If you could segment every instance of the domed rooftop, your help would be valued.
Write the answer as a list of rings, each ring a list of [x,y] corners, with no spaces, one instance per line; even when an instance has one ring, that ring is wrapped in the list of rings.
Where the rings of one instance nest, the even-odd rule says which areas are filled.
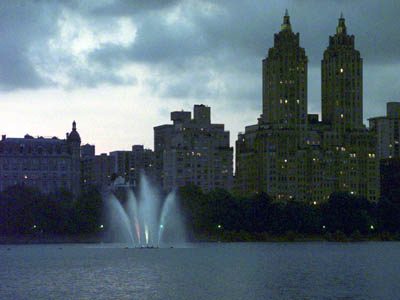
[[[80,144],[81,140],[80,136],[76,129],[76,123],[74,120],[72,124],[72,129],[71,133],[67,136],[67,141],[70,142],[79,142]]]

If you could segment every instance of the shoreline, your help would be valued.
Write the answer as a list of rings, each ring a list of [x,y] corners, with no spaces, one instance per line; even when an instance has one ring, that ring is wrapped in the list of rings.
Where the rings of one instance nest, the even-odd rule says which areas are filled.
[[[90,243],[101,243],[103,239],[99,236],[93,235],[32,235],[17,235],[13,236],[0,236],[0,245],[15,245],[28,244],[26,245],[35,244],[57,244]]]
[[[266,233],[254,234],[243,232],[237,233],[226,232],[217,234],[200,234],[193,238],[189,239],[191,243],[222,243],[249,242],[253,243],[260,242],[286,243],[291,242],[299,242],[303,243],[312,242],[354,242],[395,241],[400,241],[400,234],[385,233],[381,233],[366,235],[361,235],[357,233],[347,236],[340,232],[333,234],[329,233],[318,235],[306,235],[289,232],[283,235],[270,235]],[[0,236],[0,245],[45,244],[84,244],[113,243],[106,241],[102,234],[59,235],[39,234],[41,235],[26,235]]]

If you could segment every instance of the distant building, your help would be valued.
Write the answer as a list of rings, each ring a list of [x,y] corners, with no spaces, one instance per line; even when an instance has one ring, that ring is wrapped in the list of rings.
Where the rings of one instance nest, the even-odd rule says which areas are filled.
[[[379,159],[400,158],[400,102],[388,102],[387,105],[387,115],[383,117],[375,117],[369,119],[369,123],[370,129],[376,133],[377,141],[377,154]]]
[[[110,157],[112,157],[115,163],[114,164],[114,168],[113,172],[117,177],[121,177],[125,179],[127,181],[129,181],[129,161],[130,151],[123,151],[117,150],[119,151],[113,151],[109,153]]]
[[[130,180],[137,183],[140,181],[140,177],[143,172],[147,177],[152,179],[154,176],[154,152],[150,149],[145,149],[143,145],[133,145],[130,158],[130,171],[129,169],[130,176]]]
[[[354,35],[348,35],[345,23],[345,19],[341,16],[334,36],[329,36],[329,44],[323,55],[321,63],[322,83],[322,120],[325,124],[329,124],[333,129],[343,132],[347,130],[363,129],[363,101],[362,70],[363,62],[359,51],[354,48]]]
[[[42,137],[34,138],[28,134],[23,138],[8,138],[3,134],[0,144],[0,191],[4,191],[8,187],[14,185],[24,185],[37,187],[41,192],[46,193],[54,192],[59,189],[66,189],[72,192],[76,195],[80,193],[80,146],[81,140],[74,120],[71,132],[62,140],[55,137],[51,138],[46,138]]]
[[[86,144],[81,146],[81,156],[82,158],[95,156],[95,145]]]
[[[144,174],[151,178],[153,177],[154,161],[154,152],[150,149],[145,149],[143,145],[133,145],[131,151],[116,151],[110,152],[110,157],[114,158],[114,168],[113,173],[118,177],[124,178],[125,182],[131,184],[129,185],[135,186],[139,183],[141,174]]]
[[[376,143],[374,133],[366,129],[362,122],[362,61],[358,51],[354,49],[354,36],[348,36],[343,16],[340,17],[335,36],[329,38],[329,44],[322,61],[322,122],[318,122],[318,115],[307,114],[307,57],[304,50],[299,43],[299,34],[293,34],[288,13],[285,14],[280,33],[275,35],[273,48],[269,49],[267,58],[263,59],[263,112],[256,125],[247,126],[244,133],[239,133],[236,145],[236,159],[235,192],[244,195],[265,192],[281,202],[293,199],[315,203],[327,200],[332,192],[344,191],[363,196],[372,201],[377,201],[379,197],[379,162],[376,155]]]
[[[194,118],[191,118],[191,112],[181,111],[176,111],[171,113],[171,119],[174,124],[154,127],[155,171],[155,178],[157,178],[162,188],[167,191],[190,184],[196,185],[205,191],[209,191],[217,188],[232,189],[232,183],[233,179],[232,174],[233,149],[229,144],[229,131],[225,131],[223,124],[211,124],[210,107],[203,105],[194,105]]]
[[[92,187],[96,188],[100,190],[110,185],[112,180],[112,175],[114,171],[115,167],[115,162],[114,158],[104,153],[100,155],[95,155],[95,146],[87,144],[80,147],[82,155],[81,160],[81,180],[82,188],[85,189]]]
[[[270,48],[267,56],[262,62],[263,69],[262,76],[263,113],[261,117],[262,124],[281,124],[288,128],[300,128],[305,126],[307,117],[307,64],[308,60],[304,48],[300,47],[300,41],[299,33],[293,33],[288,14],[285,14],[280,33],[274,35],[274,47]]]
[[[393,202],[400,203],[400,156],[395,158],[385,158],[380,161],[381,183],[381,196]]]

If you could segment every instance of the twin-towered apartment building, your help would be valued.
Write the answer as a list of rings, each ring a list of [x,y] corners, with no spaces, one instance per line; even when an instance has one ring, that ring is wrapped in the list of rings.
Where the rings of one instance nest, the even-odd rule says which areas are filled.
[[[164,191],[191,184],[197,185],[206,192],[220,187],[244,195],[265,192],[277,200],[282,201],[293,199],[316,203],[327,200],[333,191],[344,191],[363,196],[372,201],[378,201],[380,194],[380,160],[384,158],[399,158],[400,103],[392,102],[387,104],[387,117],[370,118],[369,130],[363,124],[362,58],[354,45],[354,36],[347,34],[345,20],[341,15],[335,35],[331,36],[321,62],[322,120],[307,111],[307,58],[305,49],[301,47],[299,33],[293,32],[289,16],[286,12],[280,32],[274,35],[274,44],[263,61],[262,82],[263,110],[256,124],[247,126],[236,142],[235,176],[233,176],[233,149],[229,144],[229,131],[225,131],[224,124],[211,124],[210,107],[195,104],[192,118],[191,112],[179,111],[171,113],[172,124],[154,127],[154,151],[135,145],[131,151],[114,151],[108,155],[94,155],[94,146],[84,145],[81,149],[75,123],[72,131],[65,140],[26,137],[22,139],[11,139],[4,136],[0,142],[0,191],[10,185],[20,183],[37,186],[46,192],[62,187],[77,191],[91,185],[102,188],[118,176],[133,186],[137,184],[141,172],[148,174]]]
[[[362,58],[354,46],[354,35],[348,36],[344,18],[341,16],[334,36],[329,37],[329,43],[321,61],[322,121],[318,122],[318,116],[307,114],[307,57],[305,51],[300,45],[299,33],[292,32],[289,15],[286,13],[280,32],[274,36],[274,46],[268,50],[268,55],[263,61],[263,112],[257,124],[247,127],[244,133],[240,134],[236,146],[236,192],[241,193],[249,193],[266,192],[275,198],[284,200],[295,199],[316,202],[326,200],[333,191],[344,191],[363,196],[372,201],[377,201],[380,193],[379,160],[376,151],[376,138],[374,133],[366,129],[362,121]]]

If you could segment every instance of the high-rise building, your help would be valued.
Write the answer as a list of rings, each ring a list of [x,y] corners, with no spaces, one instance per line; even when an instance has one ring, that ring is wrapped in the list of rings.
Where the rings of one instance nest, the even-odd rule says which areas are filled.
[[[130,177],[136,184],[139,183],[141,174],[146,175],[149,179],[153,179],[154,175],[154,152],[150,149],[145,149],[143,145],[133,145],[130,157]]]
[[[152,150],[143,148],[143,145],[133,145],[131,151],[116,151],[110,152],[110,156],[114,159],[115,163],[113,173],[118,177],[124,178],[125,182],[131,184],[129,185],[135,186],[139,183],[140,177],[143,174],[147,175],[148,177],[153,178],[154,161],[154,153]]]
[[[354,36],[347,36],[344,19],[341,15],[336,35],[330,38],[330,44],[324,55],[322,62],[323,75],[322,94],[323,120],[319,123],[318,116],[307,114],[307,60],[304,49],[299,46],[299,35],[292,32],[288,14],[286,13],[280,32],[275,35],[274,47],[269,50],[267,58],[263,60],[263,114],[256,125],[247,126],[244,133],[239,133],[236,145],[236,164],[235,191],[243,195],[251,193],[266,192],[277,200],[285,201],[295,199],[317,203],[328,199],[331,192],[344,191],[367,197],[370,201],[377,201],[379,196],[379,164],[376,155],[376,144],[373,132],[368,131],[362,123],[362,66],[359,52],[354,49]]]
[[[321,63],[322,89],[322,121],[332,126],[332,128],[344,131],[350,129],[356,129],[363,128],[363,96],[362,59],[359,51],[355,49],[354,42],[354,35],[348,35],[343,15],[340,16],[335,36],[329,36],[329,44],[323,55]]]
[[[263,61],[263,112],[256,125],[247,126],[244,133],[240,133],[236,145],[236,164],[235,191],[241,194],[248,194],[260,192],[266,192],[277,199],[305,199],[315,186],[310,186],[307,177],[310,172],[310,152],[305,150],[320,144],[319,138],[316,133],[307,131],[307,58],[304,48],[300,47],[299,33],[293,33],[289,15],[286,11],[280,33],[274,35],[274,46],[268,50],[268,55]]]
[[[58,139],[57,137],[47,138],[41,137],[35,138],[26,134],[24,138],[8,138],[4,134],[0,143],[0,191],[4,191],[8,187],[14,185],[24,185],[37,187],[41,192],[46,193],[54,192],[59,189],[65,189],[70,191],[76,195],[80,193],[80,146],[81,140],[74,120],[71,133],[67,133],[66,139]]]
[[[307,58],[304,48],[300,47],[299,34],[293,32],[290,22],[290,18],[286,10],[280,33],[274,35],[274,47],[270,48],[268,52],[268,56],[262,61],[263,71],[262,89],[263,97],[263,109],[262,122],[269,124],[280,124],[286,127],[299,127],[299,125],[305,126],[307,119]]]
[[[377,146],[377,156],[380,161],[380,171],[381,193],[381,197],[385,198],[391,201],[398,202],[400,201],[400,140],[400,102],[387,102],[387,111],[386,116],[369,118],[369,125],[370,129],[375,135]]]
[[[223,124],[211,124],[210,107],[203,105],[194,105],[194,119],[191,118],[191,112],[181,111],[176,111],[171,113],[171,118],[173,124],[154,127],[154,140],[156,175],[159,183],[163,190],[167,191],[190,184],[197,185],[205,191],[209,191],[216,188],[232,189],[232,173],[233,149],[229,144],[229,131],[225,131]]]
[[[400,102],[387,102],[387,115],[383,117],[378,117],[370,118],[369,121],[370,129],[376,133],[377,143],[378,148],[377,151],[378,158],[381,159],[400,158]]]

